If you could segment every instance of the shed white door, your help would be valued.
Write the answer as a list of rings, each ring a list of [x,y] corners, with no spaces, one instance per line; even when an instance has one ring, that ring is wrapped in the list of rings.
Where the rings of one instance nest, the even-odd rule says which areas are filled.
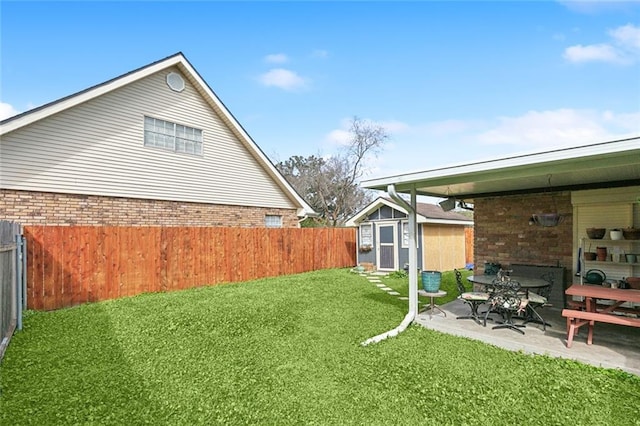
[[[396,231],[397,223],[389,223],[387,224],[378,224],[377,229],[377,257],[376,259],[379,270],[388,270],[393,271],[397,269],[396,235]]]

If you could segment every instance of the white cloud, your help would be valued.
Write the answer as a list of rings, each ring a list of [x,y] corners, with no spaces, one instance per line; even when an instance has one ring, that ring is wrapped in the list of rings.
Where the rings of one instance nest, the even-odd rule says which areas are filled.
[[[562,4],[569,10],[576,13],[588,14],[592,15],[605,13],[608,12],[614,12],[629,11],[633,9],[637,1],[605,0],[559,0],[558,3]]]
[[[289,91],[294,91],[306,88],[308,83],[307,80],[301,77],[296,72],[281,68],[275,68],[277,69],[272,69],[259,77],[259,81],[264,85],[270,87],[277,87]]]
[[[604,125],[604,117],[594,111],[584,111],[568,109],[561,109],[549,111],[530,111],[519,117],[499,117],[497,126],[480,134],[477,139],[484,144],[495,144],[530,147],[534,149],[539,148],[551,148],[561,146],[575,146],[600,140],[605,140],[607,136],[607,131]]]
[[[400,132],[392,132],[389,138],[394,142],[387,144],[379,157],[367,161],[367,178],[387,176],[431,169],[456,164],[500,158],[516,154],[538,152],[563,147],[578,146],[630,137],[640,137],[640,111],[625,113],[592,110],[558,109],[559,110],[530,111],[518,116],[507,116],[483,120],[451,120],[414,124],[404,123]]]
[[[598,61],[603,62],[622,64],[631,64],[637,61],[640,57],[640,27],[628,24],[609,31],[608,34],[612,38],[611,43],[603,43],[587,45],[576,45],[566,48],[563,55],[565,59],[571,62],[577,63]]]
[[[346,129],[333,129],[325,138],[326,142],[330,145],[337,146],[344,146],[348,145],[351,139],[351,133]]]
[[[609,31],[609,35],[619,44],[624,48],[631,50],[640,50],[640,28],[630,24]]]
[[[270,54],[265,57],[265,62],[270,63],[279,63],[277,64],[285,63],[289,61],[289,59],[287,55],[282,53],[277,53],[279,54]]]
[[[341,119],[340,128],[330,131],[325,137],[325,143],[331,148],[339,146],[347,146],[350,142],[352,137],[350,130],[353,118],[346,118],[342,120]],[[360,118],[360,121],[383,127],[389,135],[396,134],[402,134],[409,133],[413,131],[409,125],[403,122],[397,121],[376,122],[372,120]]]
[[[11,105],[7,103],[0,102],[0,120],[3,120],[7,118],[11,117],[20,113],[18,110],[17,110]]]
[[[566,48],[563,56],[567,61],[576,63],[583,62],[599,61],[606,62],[614,62],[619,63],[624,62],[624,59],[619,51],[612,46],[605,44],[598,44],[596,45],[589,45],[585,46],[581,45],[577,45]]]

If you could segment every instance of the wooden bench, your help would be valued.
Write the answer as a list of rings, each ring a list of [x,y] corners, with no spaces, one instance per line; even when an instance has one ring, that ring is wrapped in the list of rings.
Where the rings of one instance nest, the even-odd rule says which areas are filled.
[[[640,307],[633,307],[631,308],[627,307],[619,306],[615,308],[614,312],[619,313],[625,313],[632,314],[640,316]],[[567,307],[571,309],[582,310],[586,310],[586,302],[584,301],[572,300],[567,302]],[[599,311],[610,307],[610,305],[598,303],[596,306],[596,310]]]
[[[593,329],[595,322],[604,322],[613,324],[637,327],[640,327],[640,318],[635,318],[607,313],[602,313],[579,310],[571,309],[563,309],[562,316],[567,318],[567,347],[570,348],[574,337],[577,333],[580,327],[586,324],[589,324],[587,342],[588,345],[592,344],[593,333]]]

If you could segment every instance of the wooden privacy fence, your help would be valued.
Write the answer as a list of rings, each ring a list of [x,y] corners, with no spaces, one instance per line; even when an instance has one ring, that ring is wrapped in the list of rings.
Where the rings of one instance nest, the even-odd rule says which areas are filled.
[[[465,264],[474,263],[474,227],[465,227]]]
[[[15,330],[22,328],[22,313],[24,306],[24,256],[24,243],[21,231],[21,227],[18,223],[0,220],[0,361],[1,361]]]
[[[279,228],[162,227],[25,226],[24,231],[27,242],[27,301],[29,309],[50,310],[84,303],[135,295],[146,292],[167,291],[324,269],[355,266],[356,260],[355,228]]]

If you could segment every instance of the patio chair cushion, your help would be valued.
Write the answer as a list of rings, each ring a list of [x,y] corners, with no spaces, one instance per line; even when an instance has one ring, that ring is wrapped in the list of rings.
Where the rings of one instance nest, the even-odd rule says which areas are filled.
[[[507,310],[515,311],[520,312],[524,311],[529,302],[527,299],[521,298],[515,294],[510,294],[495,294],[492,298],[491,302],[493,306]]]
[[[529,292],[527,298],[529,303],[536,305],[543,305],[547,303],[547,298],[544,297],[534,292]]]
[[[481,292],[464,292],[466,293],[462,293],[459,297],[462,299],[469,301],[487,301],[490,297],[489,293]]]

